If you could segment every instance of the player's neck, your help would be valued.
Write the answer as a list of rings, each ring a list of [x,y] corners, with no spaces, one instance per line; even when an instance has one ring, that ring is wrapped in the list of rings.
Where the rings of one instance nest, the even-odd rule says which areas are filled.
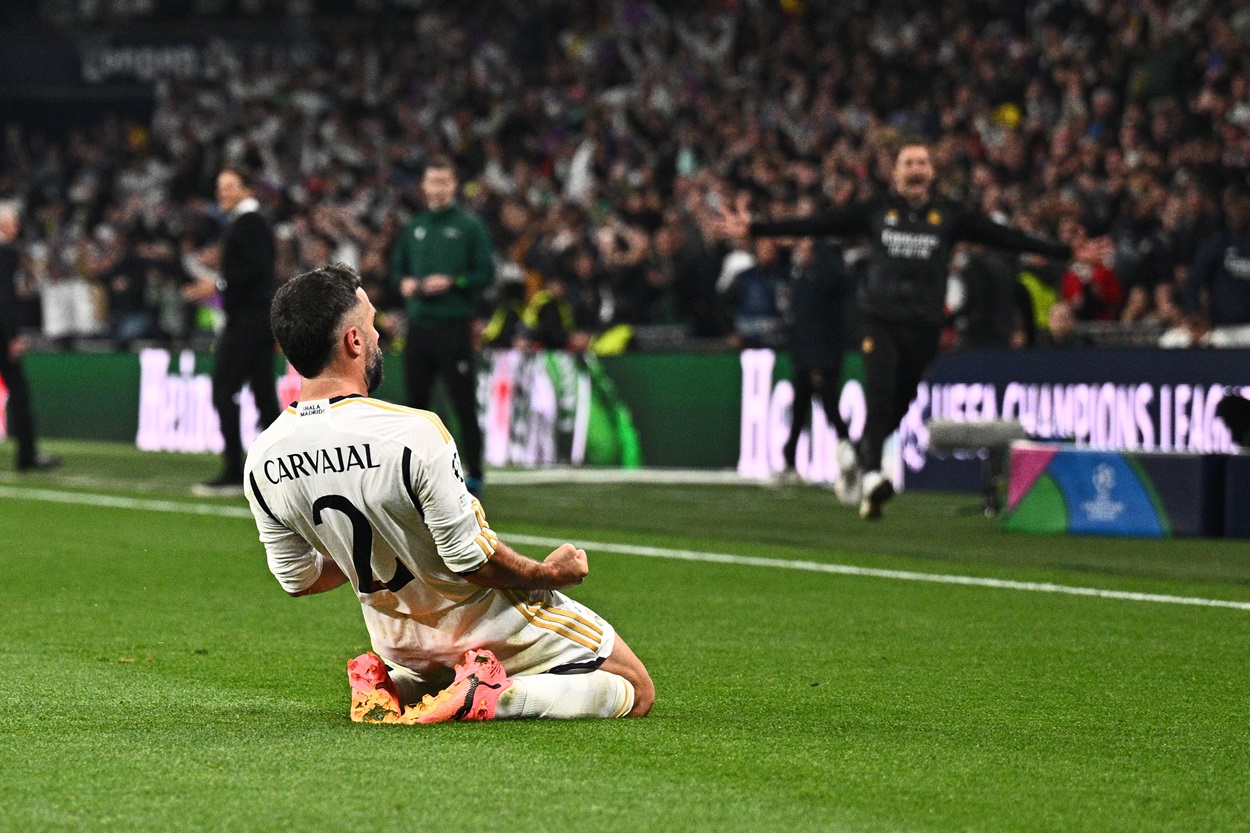
[[[302,379],[300,395],[300,401],[310,401],[354,395],[368,396],[368,390],[363,380],[354,380],[342,376],[330,374],[324,374],[312,379]]]

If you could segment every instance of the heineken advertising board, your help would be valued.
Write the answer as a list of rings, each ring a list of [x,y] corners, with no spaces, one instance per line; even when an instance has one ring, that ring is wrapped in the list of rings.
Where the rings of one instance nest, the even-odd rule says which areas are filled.
[[[487,465],[532,467],[591,463],[632,467],[640,465],[639,444],[629,414],[594,357],[545,351],[530,353],[496,351],[483,354],[479,375],[479,417],[484,427]],[[143,451],[218,452],[223,448],[219,421],[212,404],[211,367],[207,357],[187,351],[172,355],[164,349],[147,349],[139,354],[138,424],[134,444]],[[239,397],[243,443],[248,448],[258,435],[258,413],[252,392],[245,386]],[[300,378],[286,363],[276,383],[280,403],[299,400]],[[386,380],[377,395],[392,401],[403,402],[398,360],[390,360]],[[449,416],[448,421],[453,431],[458,427]]]

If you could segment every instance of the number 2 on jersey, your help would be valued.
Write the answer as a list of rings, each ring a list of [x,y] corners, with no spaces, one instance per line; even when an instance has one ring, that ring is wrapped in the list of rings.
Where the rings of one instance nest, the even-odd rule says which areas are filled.
[[[321,525],[323,510],[332,509],[346,516],[352,525],[352,558],[358,582],[357,591],[366,594],[385,589],[396,593],[415,578],[401,560],[396,560],[394,573],[389,581],[381,581],[373,570],[372,559],[374,532],[366,516],[343,495],[324,495],[313,503],[314,524]]]

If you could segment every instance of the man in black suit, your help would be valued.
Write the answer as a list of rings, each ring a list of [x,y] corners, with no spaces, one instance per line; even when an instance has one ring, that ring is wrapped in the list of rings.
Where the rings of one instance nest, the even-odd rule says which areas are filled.
[[[8,390],[8,430],[14,438],[17,450],[16,467],[19,472],[52,468],[60,464],[60,459],[37,453],[34,425],[27,383],[22,366],[21,358],[27,347],[27,340],[19,334],[16,280],[19,258],[15,245],[20,228],[17,210],[10,204],[0,204],[0,375]]]
[[[215,345],[212,396],[224,443],[222,472],[216,479],[199,485],[195,491],[216,494],[243,491],[243,453],[238,396],[244,384],[249,384],[260,414],[262,429],[274,421],[280,412],[275,386],[273,337],[269,323],[269,309],[275,290],[275,241],[272,229],[260,210],[250,173],[241,167],[227,167],[217,176],[216,198],[229,223],[222,244],[220,279],[215,283],[204,279],[188,286],[184,293],[189,300],[200,301],[220,290],[227,322]]]

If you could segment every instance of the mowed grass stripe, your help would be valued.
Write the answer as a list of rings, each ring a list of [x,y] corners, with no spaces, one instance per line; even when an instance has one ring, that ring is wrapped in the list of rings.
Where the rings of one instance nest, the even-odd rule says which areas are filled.
[[[919,582],[1088,597],[1123,601],[1219,608],[1250,611],[1250,602],[1116,590],[1042,582],[1032,582],[983,577],[862,567],[853,565],[744,556],[731,554],[593,541],[579,541],[581,547],[597,551],[653,558],[781,569],[902,581]],[[234,506],[134,498],[40,489],[29,489],[0,486],[0,496],[16,499],[122,509],[180,513],[236,518],[251,518],[250,509]],[[510,542],[526,545],[556,547],[564,543],[562,539],[519,534],[506,536]]]
[[[573,595],[607,617],[649,666],[660,696],[647,720],[503,723],[426,727],[359,726],[348,721],[345,661],[369,645],[351,589],[291,601],[272,581],[249,519],[0,500],[0,685],[9,703],[0,717],[0,832],[196,833],[307,830],[449,833],[463,829],[466,794],[482,833],[518,829],[537,819],[574,819],[584,833],[714,833],[746,829],[852,833],[984,831],[1095,833],[1247,832],[1244,773],[1250,771],[1250,729],[1244,718],[1244,666],[1250,619],[1212,608],[1116,603],[902,581],[819,578],[811,572],[605,555]],[[1196,584],[1103,584],[1124,575],[1028,572],[1039,564],[953,560],[980,547],[1095,549],[1093,565],[1123,540],[1006,537],[995,527],[940,515],[945,504],[915,493],[881,526],[829,513],[819,495],[645,486],[606,495],[581,485],[567,490],[502,488],[492,494],[491,519],[519,533],[685,549],[1008,577],[1202,596],[1250,598],[1234,544],[1196,546],[1195,561],[1218,559],[1225,590]],[[58,482],[39,476],[5,485],[184,501],[199,471],[179,460],[141,458],[127,469],[161,491]],[[919,551],[951,555],[945,566],[893,560]],[[783,548],[774,531],[798,526],[817,531]],[[1178,541],[1143,545],[1181,559],[1190,551]],[[172,470],[177,463],[191,472],[149,479],[144,464]],[[1136,578],[1192,580],[1182,569]],[[899,544],[931,534],[933,550]],[[615,499],[607,518],[583,509]],[[238,510],[240,502],[201,501]]]

